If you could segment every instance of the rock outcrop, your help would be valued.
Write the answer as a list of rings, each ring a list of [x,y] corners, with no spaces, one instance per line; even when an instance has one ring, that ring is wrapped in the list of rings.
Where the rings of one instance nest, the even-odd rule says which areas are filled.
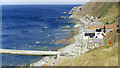
[[[60,28],[70,28],[70,26],[68,25],[64,26]]]
[[[61,16],[60,18],[67,18],[65,16]]]
[[[77,7],[73,7],[69,13],[69,14],[73,14],[82,10],[82,7],[80,6],[75,6]]]

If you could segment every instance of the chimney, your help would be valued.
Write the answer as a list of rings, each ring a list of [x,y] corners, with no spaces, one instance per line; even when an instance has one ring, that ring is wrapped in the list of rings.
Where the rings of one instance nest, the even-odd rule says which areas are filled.
[[[104,32],[103,30],[104,34],[106,32],[106,28],[104,23]]]

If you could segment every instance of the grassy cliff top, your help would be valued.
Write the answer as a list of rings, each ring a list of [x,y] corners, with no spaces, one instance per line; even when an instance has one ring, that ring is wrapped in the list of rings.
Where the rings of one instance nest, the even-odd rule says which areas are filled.
[[[75,17],[80,18],[78,17],[84,16],[88,14],[88,15],[97,16],[98,17],[100,22],[106,23],[110,23],[111,24],[116,22],[118,15],[118,2],[89,2],[85,4],[81,7],[83,7],[81,11],[76,13],[72,15],[71,16],[71,17]]]

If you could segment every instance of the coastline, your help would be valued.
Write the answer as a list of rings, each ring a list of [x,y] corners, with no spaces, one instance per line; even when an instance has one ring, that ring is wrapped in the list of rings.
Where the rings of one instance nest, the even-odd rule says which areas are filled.
[[[91,45],[86,43],[90,41],[90,39],[86,39],[86,40],[83,39],[85,30],[86,29],[85,26],[87,26],[92,23],[94,27],[94,24],[96,27],[96,24],[100,24],[102,23],[97,20],[99,19],[95,17],[95,18],[92,16],[86,15],[86,16],[78,18],[76,17],[68,17],[71,18],[75,23],[75,24],[73,28],[72,29],[77,31],[74,31],[79,33],[74,35],[73,36],[74,40],[75,38],[75,42],[71,44],[66,46],[59,49],[57,50],[60,51],[64,54],[62,55],[52,56],[48,56],[44,58],[39,61],[29,65],[32,66],[58,66],[59,64],[60,63],[65,60],[67,59],[68,60],[71,58],[82,55],[83,54],[91,50],[100,46],[103,46],[104,42],[103,43],[102,41],[104,41],[104,38],[100,39],[100,41],[101,39],[101,44],[97,46],[95,45],[90,44],[93,46],[88,47],[90,46],[88,45]],[[96,42],[95,43],[96,45]]]
[[[72,20],[76,23],[75,24],[73,29],[77,30],[75,32],[79,34],[73,35],[73,37],[75,40],[75,42],[70,44],[71,45],[68,45],[57,50],[60,51],[64,54],[63,55],[51,56],[46,57],[39,61],[30,65],[31,66],[59,66],[59,63],[63,63],[64,61],[63,66],[65,62],[64,62],[65,59],[66,61],[66,58],[69,66],[69,62],[71,59],[69,58],[73,58],[77,56],[79,57],[80,55],[83,56],[82,54],[86,55],[87,54],[83,54],[88,51],[95,50],[93,49],[101,46],[105,47],[104,46],[104,43],[105,39],[106,35],[105,33],[107,32],[102,33],[105,35],[104,37],[99,37],[102,39],[98,40],[96,40],[100,38],[97,38],[98,36],[91,39],[94,39],[94,40],[89,39],[91,38],[88,37],[85,41],[84,39],[86,38],[82,38],[85,36],[85,28],[86,30],[91,29],[86,27],[90,26],[94,26],[97,28],[92,29],[94,28],[90,28],[93,30],[98,30],[96,29],[98,28],[100,29],[104,27],[98,27],[98,25],[104,25],[106,20],[104,21],[100,21],[101,17],[101,14],[97,13],[98,12],[94,13],[92,11],[88,12],[86,12],[84,13],[85,10],[93,10],[91,8],[95,8],[97,7],[92,7],[89,9],[86,7],[89,7],[89,5],[93,5],[89,3],[87,4],[83,6],[82,5],[83,9],[80,13],[78,10],[78,13],[76,13],[77,9],[73,10],[72,8],[71,11],[75,11],[70,13],[72,15],[68,17],[70,18],[68,19],[74,19]],[[110,9],[108,8],[103,8],[103,10],[106,9]],[[97,3],[92,4],[96,6]],[[88,42],[91,41],[92,41],[92,44]],[[106,5],[104,6],[110,6],[108,5],[110,4]],[[115,9],[113,6],[112,9]],[[73,66],[75,65],[77,64],[73,64]],[[116,21],[114,20],[113,20],[114,22]],[[107,48],[103,49],[106,50],[106,49]],[[104,31],[103,29],[102,32]],[[72,60],[71,63],[72,65]],[[100,4],[102,4],[101,2]],[[104,13],[103,11],[102,13]],[[106,15],[105,17],[107,17]],[[110,21],[109,23],[111,23]],[[90,32],[92,32],[91,30]],[[96,32],[98,31],[94,31]],[[94,41],[95,40],[95,44]],[[75,58],[74,60],[76,60]],[[96,15],[97,14],[99,15]]]
[[[75,30],[74,32],[73,30],[73,37],[75,40],[75,42],[71,44],[66,46],[59,49],[57,50],[60,51],[62,54],[54,56],[49,56],[45,57],[39,61],[34,63],[30,64],[30,66],[58,66],[56,65],[67,59],[69,60],[71,58],[75,58],[73,57],[79,56],[91,50],[100,46],[103,46],[103,44],[96,46],[92,45],[91,47],[90,44],[87,43],[91,40],[90,39],[86,39],[84,38],[84,34],[86,27],[87,26],[91,23],[95,22],[93,23],[96,24],[101,23],[97,21],[96,22],[97,18],[95,21],[91,22],[92,19],[87,19],[87,17],[86,19],[87,15],[83,17],[78,18],[74,18],[72,19],[75,23],[74,27],[71,29]],[[100,40],[104,41],[104,37],[103,39]],[[92,17],[91,15],[90,18]],[[75,35],[74,33],[75,32]]]
[[[75,42],[71,43],[68,45],[64,47],[62,47],[59,49],[57,49],[57,51],[61,51],[62,54],[54,56],[47,56],[38,61],[34,63],[32,63],[28,66],[54,66],[60,62],[62,62],[62,60],[69,59],[74,57],[79,56],[83,54],[88,51],[90,50],[86,47],[88,47],[87,41],[88,43],[89,39],[85,40],[83,39],[85,30],[85,26],[87,26],[89,21],[90,20],[87,20],[85,16],[81,17],[78,17],[74,16],[76,17],[71,17],[74,13],[70,16],[69,15],[70,20],[71,18],[74,24],[75,24],[73,28],[72,29],[72,33],[71,31],[72,35],[72,36],[75,40]],[[98,23],[98,21],[95,22]],[[90,23],[92,23],[91,21]]]
[[[85,26],[82,22],[84,21],[80,22],[82,21],[79,21],[83,19],[75,18],[77,19],[71,19],[75,21],[76,21],[74,27],[72,28],[73,36],[72,36],[75,40],[75,42],[68,45],[64,47],[62,47],[59,49],[57,49],[57,51],[61,51],[64,55],[60,56],[57,56],[57,59],[60,59],[58,60],[62,59],[66,58],[66,59],[81,55],[89,50],[87,49],[86,48],[86,44],[82,43],[81,45],[81,40],[83,43],[82,39],[83,40],[82,36],[83,36],[82,32],[84,31],[84,26]],[[53,66],[55,64],[59,62],[55,61],[55,58],[56,56],[47,56],[45,57],[44,57],[40,60],[34,63],[31,63],[30,66],[45,66],[42,64],[45,64],[49,66]],[[76,33],[77,32],[79,33]]]
[[[113,65],[113,63],[111,64],[112,61],[116,62],[117,61],[112,58],[117,58],[117,46],[118,40],[116,44],[117,37],[117,33],[118,27],[120,27],[117,21],[116,20],[118,16],[116,16],[117,14],[117,6],[111,3],[96,3],[90,4],[89,2],[84,5],[80,6],[75,6],[71,9],[71,6],[68,6],[68,9],[60,10],[60,12],[56,13],[57,14],[53,13],[55,11],[51,11],[51,12],[56,15],[52,17],[50,16],[46,16],[46,13],[45,14],[46,17],[40,17],[41,19],[37,22],[44,21],[47,22],[49,26],[49,24],[51,22],[53,22],[51,26],[56,24],[59,27],[55,27],[55,32],[53,33],[54,29],[53,32],[50,27],[45,25],[44,27],[43,24],[44,26],[44,22],[43,22],[42,29],[38,25],[38,24],[41,25],[40,23],[36,24],[34,27],[38,26],[38,28],[40,28],[39,30],[32,28],[33,30],[23,31],[20,33],[25,33],[23,36],[24,36],[24,38],[28,37],[24,35],[29,35],[27,33],[31,33],[31,35],[35,33],[34,31],[38,32],[38,37],[36,33],[34,38],[34,36],[33,37],[31,36],[32,39],[36,39],[39,37],[40,40],[32,40],[35,45],[31,44],[32,45],[25,44],[26,46],[25,48],[19,47],[20,44],[16,45],[17,46],[12,48],[27,49],[32,49],[32,48],[36,50],[37,49],[39,50],[60,51],[61,53],[53,55],[39,56],[34,56],[36,57],[35,59],[33,55],[29,57],[23,56],[24,57],[28,59],[21,60],[22,57],[20,57],[20,61],[20,62],[17,62],[16,63],[16,59],[19,59],[19,57],[15,57],[13,63],[15,60],[15,64],[19,63],[21,65],[15,65],[17,66],[28,66],[26,67],[35,66],[41,66],[39,67],[46,66],[81,66],[92,65],[90,66],[99,65]],[[11,66],[14,66],[11,61],[7,61],[3,61]],[[40,39],[42,33],[45,33],[43,39]],[[43,45],[45,44],[51,47],[50,49],[46,46],[44,47]],[[49,38],[51,38],[49,42],[47,42],[48,37]],[[26,28],[22,28],[25,29],[28,27],[26,25]],[[13,56],[12,54],[13,58],[11,58],[12,59],[14,58],[14,54]],[[12,28],[13,27],[9,28],[8,29],[8,30]],[[52,9],[50,8],[48,7],[48,9]],[[106,10],[105,12],[104,14],[104,10]],[[31,20],[28,20],[31,22],[32,18]],[[7,56],[3,56],[3,58],[5,57]],[[108,25],[109,27],[109,28],[107,27]],[[27,39],[22,40],[23,41]],[[44,38],[45,40],[45,41],[43,40]],[[21,62],[21,61],[25,61],[23,62]],[[110,7],[105,7],[108,6]],[[79,7],[81,8],[76,8]],[[69,11],[70,8],[71,10]],[[38,11],[40,10],[35,10]],[[50,14],[49,12],[48,15]],[[60,15],[63,14],[65,15]],[[36,19],[38,18],[37,16]],[[48,17],[48,21],[47,19]],[[54,19],[55,17],[55,21]],[[60,27],[60,31],[59,29]]]
[[[79,37],[79,33],[81,33],[77,30],[82,29],[78,27],[74,27],[77,26],[79,24],[80,20],[78,17],[76,18],[77,17],[73,18],[74,17],[70,18],[71,15],[67,18],[72,19],[73,22],[71,22],[75,24],[73,28],[72,28],[70,33],[73,34],[69,36],[68,39],[66,39],[64,40],[68,42],[68,43],[69,44],[65,46],[58,49],[57,50],[57,51],[61,51],[64,55],[66,54],[66,56],[70,56],[69,58],[73,57],[76,55],[74,54],[73,55],[69,53],[71,51],[72,53],[72,49],[74,52],[74,49],[78,47],[76,44],[76,42],[79,42],[77,41]],[[38,61],[33,63],[29,64],[29,66],[43,66],[43,64],[48,64],[49,60],[50,62],[52,58],[53,59],[57,56],[48,56],[44,57]],[[78,50],[78,54],[76,54],[77,56],[79,54],[80,56],[81,54]],[[54,66],[52,65],[49,63],[50,66]],[[70,10],[71,11],[74,7]],[[66,45],[67,43],[64,42]],[[73,40],[71,40],[72,37]],[[79,21],[79,22],[78,23],[78,21]],[[81,32],[82,32],[82,31],[81,30]],[[70,41],[71,42],[69,42],[69,41]],[[56,41],[56,43],[57,43],[57,42]],[[86,49],[86,51],[87,51],[87,50]],[[66,52],[67,53],[65,53],[65,52]],[[69,55],[67,55],[67,54],[68,54]],[[60,56],[59,55],[59,57],[60,57]],[[63,55],[63,57],[64,57],[64,56]],[[67,58],[68,58],[69,57],[67,57]]]

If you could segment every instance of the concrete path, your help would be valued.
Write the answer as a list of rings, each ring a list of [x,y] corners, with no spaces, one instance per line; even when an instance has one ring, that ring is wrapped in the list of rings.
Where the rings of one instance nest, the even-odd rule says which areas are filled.
[[[61,54],[61,52],[55,51],[40,51],[28,50],[18,50],[6,49],[0,49],[0,53],[9,54],[15,54],[28,55],[54,55]]]

